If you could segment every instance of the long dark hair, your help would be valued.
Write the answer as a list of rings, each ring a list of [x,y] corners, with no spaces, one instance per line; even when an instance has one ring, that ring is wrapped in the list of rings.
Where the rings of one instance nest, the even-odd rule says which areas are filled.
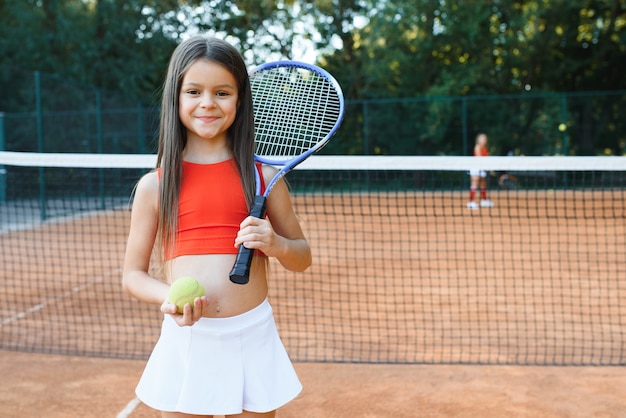
[[[178,223],[178,199],[182,175],[182,154],[187,142],[186,128],[179,119],[179,99],[183,77],[191,65],[200,59],[205,59],[223,66],[233,75],[237,82],[238,92],[238,103],[236,117],[227,134],[227,145],[234,159],[240,174],[244,193],[248,206],[251,207],[255,193],[254,156],[254,126],[252,98],[247,68],[240,53],[230,44],[220,39],[195,36],[181,43],[174,51],[170,60],[163,88],[157,162],[157,168],[161,168],[161,175],[159,193],[159,213],[157,241],[161,248],[174,248]]]

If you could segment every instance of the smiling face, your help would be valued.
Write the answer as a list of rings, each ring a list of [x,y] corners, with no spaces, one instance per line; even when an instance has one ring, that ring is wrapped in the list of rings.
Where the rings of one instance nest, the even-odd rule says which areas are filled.
[[[188,141],[200,140],[221,141],[226,142],[227,132],[235,119],[238,102],[238,91],[236,79],[226,68],[219,64],[205,59],[199,59],[190,66],[183,77],[179,98],[179,117],[186,129]]]

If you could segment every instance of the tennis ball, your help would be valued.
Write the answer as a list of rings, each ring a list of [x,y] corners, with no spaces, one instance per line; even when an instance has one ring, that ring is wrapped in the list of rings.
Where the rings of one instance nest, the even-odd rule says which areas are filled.
[[[188,303],[193,307],[194,299],[205,295],[205,290],[201,283],[191,277],[181,277],[174,281],[171,286],[168,295],[168,301],[171,303],[176,305],[179,313],[182,313],[184,306]]]

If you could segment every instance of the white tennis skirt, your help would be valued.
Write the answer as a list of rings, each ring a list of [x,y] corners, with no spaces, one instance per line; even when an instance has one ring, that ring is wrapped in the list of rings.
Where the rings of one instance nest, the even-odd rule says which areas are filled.
[[[254,412],[266,412],[274,410],[294,399],[302,391],[302,386],[277,332],[271,306],[266,299],[262,304],[243,314],[226,318],[202,318],[191,327],[179,327],[170,315],[165,315],[160,337],[150,357],[136,390],[137,397],[147,405],[157,410],[193,414],[221,415],[238,414],[244,410]]]
[[[472,176],[476,176],[485,177],[487,176],[487,172],[485,170],[481,170],[474,169],[470,170],[469,171],[469,175]]]

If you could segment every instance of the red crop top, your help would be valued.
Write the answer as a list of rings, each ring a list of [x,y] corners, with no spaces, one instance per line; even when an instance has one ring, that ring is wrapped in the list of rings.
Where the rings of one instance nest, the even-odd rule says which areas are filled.
[[[476,146],[474,150],[474,156],[487,156],[489,155],[488,151],[486,147],[478,146]]]
[[[234,246],[234,241],[239,230],[239,225],[248,215],[248,211],[239,174],[234,159],[212,164],[198,164],[183,161],[183,170],[181,187],[179,195],[179,206],[178,227],[176,245],[174,250],[166,249],[166,260],[183,255],[219,254],[236,254],[237,250]],[[255,164],[261,179],[261,185],[263,192],[265,188],[260,164]]]

